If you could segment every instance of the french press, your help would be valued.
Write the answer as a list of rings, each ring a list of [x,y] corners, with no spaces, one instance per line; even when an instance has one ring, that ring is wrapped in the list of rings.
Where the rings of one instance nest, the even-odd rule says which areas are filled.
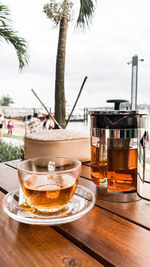
[[[146,199],[146,200],[150,200],[150,137],[149,139],[150,133],[150,114],[148,114],[147,119],[147,127],[139,132],[139,136],[138,138],[139,142],[138,149],[138,163],[137,182],[137,192],[140,197]]]
[[[120,110],[120,103],[129,101],[123,100],[108,100],[107,102],[115,103],[114,110],[94,111],[90,111],[91,123],[91,177],[93,181],[97,186],[101,199],[117,202],[127,202],[134,201],[139,199],[137,192],[137,184],[139,153],[139,145],[146,128],[147,114],[141,111],[125,110]],[[141,148],[140,154],[141,156],[140,173],[143,172],[144,166],[143,161],[143,148]]]

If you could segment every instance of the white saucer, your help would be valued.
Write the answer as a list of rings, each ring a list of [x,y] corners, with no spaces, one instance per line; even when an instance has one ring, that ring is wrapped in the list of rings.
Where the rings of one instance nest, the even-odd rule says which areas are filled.
[[[80,185],[79,184],[74,195],[70,202],[65,206],[65,208],[58,213],[54,213],[51,215],[45,215],[39,214],[37,215],[31,212],[20,209],[18,205],[19,197],[19,188],[16,189],[10,192],[4,197],[3,204],[3,211],[10,217],[17,221],[28,224],[39,225],[54,225],[66,223],[71,222],[78,219],[87,213],[94,205],[95,201],[95,197],[93,193],[87,188]]]

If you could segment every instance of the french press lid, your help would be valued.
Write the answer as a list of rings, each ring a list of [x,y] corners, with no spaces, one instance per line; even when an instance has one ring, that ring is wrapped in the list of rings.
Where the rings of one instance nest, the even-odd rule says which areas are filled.
[[[108,129],[134,129],[145,128],[146,120],[147,113],[142,111],[124,110],[120,110],[120,104],[124,102],[128,102],[128,100],[118,99],[113,99],[111,100],[107,100],[108,103],[114,103],[114,110],[107,110],[91,111],[89,112],[91,116],[91,128]]]

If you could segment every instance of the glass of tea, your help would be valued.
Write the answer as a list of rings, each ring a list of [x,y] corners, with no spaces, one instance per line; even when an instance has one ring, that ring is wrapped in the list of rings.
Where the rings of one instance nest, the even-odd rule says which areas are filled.
[[[79,160],[62,157],[37,157],[39,158],[34,158],[23,161],[18,165],[18,174],[20,185],[25,197],[25,201],[22,206],[30,207],[37,211],[42,212],[57,212],[63,208],[69,203],[75,192],[76,188],[78,184],[78,180],[80,176],[81,168],[81,164]]]

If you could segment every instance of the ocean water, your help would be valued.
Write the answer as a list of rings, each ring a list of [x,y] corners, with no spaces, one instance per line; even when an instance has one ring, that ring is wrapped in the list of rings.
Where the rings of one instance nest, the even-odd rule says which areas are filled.
[[[89,133],[90,136],[90,121],[87,122],[69,122],[67,126],[67,129],[70,130],[76,131],[80,132]]]

